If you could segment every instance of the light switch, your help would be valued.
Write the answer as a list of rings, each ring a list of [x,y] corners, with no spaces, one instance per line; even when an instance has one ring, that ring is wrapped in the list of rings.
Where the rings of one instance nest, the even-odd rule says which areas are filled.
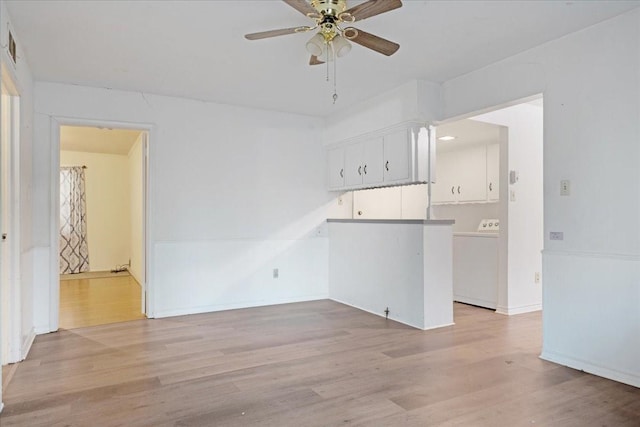
[[[570,180],[562,180],[560,183],[560,195],[563,196],[569,196],[570,194]]]

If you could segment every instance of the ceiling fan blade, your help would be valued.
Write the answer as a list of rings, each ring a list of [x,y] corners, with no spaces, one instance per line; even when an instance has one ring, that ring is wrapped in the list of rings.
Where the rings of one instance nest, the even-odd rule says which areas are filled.
[[[351,27],[344,29],[346,31],[351,29],[357,31],[357,36],[348,39],[351,41],[378,52],[387,56],[394,54],[399,48],[399,44],[390,41],[366,32]]]
[[[282,0],[287,4],[301,13],[306,16],[309,14],[315,14],[319,13],[305,0]]]
[[[292,34],[299,32],[308,31],[306,27],[295,27],[291,28],[281,29],[276,30],[272,30],[254,33],[244,35],[247,40],[254,40],[267,38],[285,35]]]
[[[402,7],[402,0],[370,0],[369,1],[362,3],[347,10],[341,14],[350,14],[355,18],[354,21],[359,21]]]
[[[317,56],[313,55],[310,57],[309,64],[310,65],[316,65],[323,64],[324,62],[319,60]]]

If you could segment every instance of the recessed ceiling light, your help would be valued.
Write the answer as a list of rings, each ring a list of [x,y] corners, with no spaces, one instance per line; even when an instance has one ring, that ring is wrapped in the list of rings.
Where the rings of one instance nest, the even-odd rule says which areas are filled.
[[[443,141],[449,141],[454,140],[457,138],[454,136],[447,135],[447,136],[438,137],[438,140]]]

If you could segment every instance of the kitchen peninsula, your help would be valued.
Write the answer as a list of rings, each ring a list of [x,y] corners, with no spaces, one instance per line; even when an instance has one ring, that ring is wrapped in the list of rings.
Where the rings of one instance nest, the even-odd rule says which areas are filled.
[[[453,220],[403,220],[328,219],[329,239],[329,280],[330,294],[334,300],[423,330],[453,325],[452,244],[452,232]]]

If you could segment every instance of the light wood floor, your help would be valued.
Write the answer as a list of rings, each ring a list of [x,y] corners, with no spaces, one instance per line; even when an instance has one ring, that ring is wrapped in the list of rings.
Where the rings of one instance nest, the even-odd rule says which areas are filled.
[[[85,274],[82,279],[65,279],[60,281],[60,306],[59,327],[63,329],[69,329],[106,324],[146,318],[141,312],[141,288],[132,276],[120,273],[109,276]]]
[[[4,393],[5,411],[0,416],[1,427],[16,426],[464,426],[640,426],[640,389],[628,386],[540,360],[541,314],[537,313],[507,317],[482,309],[455,304],[455,326],[424,332],[330,301],[319,301],[154,320],[145,320],[64,331],[37,337],[28,359],[18,366]]]

